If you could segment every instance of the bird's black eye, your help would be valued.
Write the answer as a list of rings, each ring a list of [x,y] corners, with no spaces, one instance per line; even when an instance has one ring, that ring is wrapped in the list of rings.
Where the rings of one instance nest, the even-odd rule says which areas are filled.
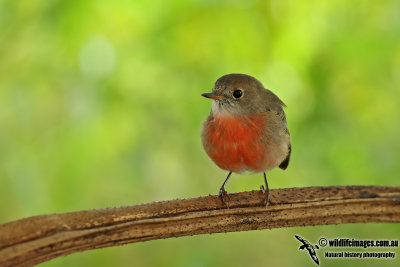
[[[239,89],[237,91],[236,89],[233,93],[234,98],[238,99],[242,97],[243,95],[243,91]]]

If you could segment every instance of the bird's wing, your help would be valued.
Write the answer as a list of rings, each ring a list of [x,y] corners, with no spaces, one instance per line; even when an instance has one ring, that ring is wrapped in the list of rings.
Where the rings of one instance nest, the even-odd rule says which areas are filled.
[[[299,236],[298,235],[294,235],[296,236],[294,237],[303,243],[305,242],[305,240]]]
[[[287,127],[286,116],[283,108],[286,106],[280,98],[271,91],[265,88],[264,94],[266,106],[264,106],[265,111],[268,113],[268,117],[273,117],[268,122],[269,127],[275,127],[278,129],[282,130],[287,137],[288,143],[288,153],[284,160],[280,163],[279,168],[284,170],[288,167],[291,154],[290,134]]]
[[[316,264],[319,265],[319,260],[317,256],[316,255],[316,254],[311,255],[310,253],[310,255],[311,257]]]

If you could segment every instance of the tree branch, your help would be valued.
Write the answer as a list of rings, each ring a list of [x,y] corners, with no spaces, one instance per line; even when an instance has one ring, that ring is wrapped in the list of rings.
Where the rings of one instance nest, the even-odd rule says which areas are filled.
[[[257,229],[364,222],[400,222],[400,187],[372,186],[349,186],[347,187],[324,187],[296,188],[271,190],[271,205],[267,208],[262,204],[263,196],[260,191],[245,192],[230,194],[229,209],[225,208],[218,196],[208,196],[189,199],[167,201],[124,207],[35,216],[0,225],[0,266],[29,266],[75,252],[130,243],[164,238],[213,233],[253,230]]]

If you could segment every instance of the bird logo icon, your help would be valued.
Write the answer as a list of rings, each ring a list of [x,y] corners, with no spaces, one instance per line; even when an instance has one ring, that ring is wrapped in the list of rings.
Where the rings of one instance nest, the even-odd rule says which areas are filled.
[[[309,242],[301,237],[297,235],[295,235],[295,238],[301,242],[303,244],[298,248],[301,250],[307,250],[310,256],[314,262],[318,265],[319,265],[319,260],[316,254],[316,250],[319,249],[318,245],[313,245]]]

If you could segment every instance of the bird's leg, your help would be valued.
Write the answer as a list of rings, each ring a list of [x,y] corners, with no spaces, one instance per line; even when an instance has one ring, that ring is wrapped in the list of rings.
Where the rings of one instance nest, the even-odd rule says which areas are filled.
[[[227,177],[221,187],[219,191],[219,196],[224,204],[225,204],[225,205],[228,209],[229,207],[225,200],[224,195],[226,195],[231,201],[231,198],[227,192],[224,187],[227,182],[229,178],[232,173],[232,171],[230,171]]]
[[[270,191],[268,186],[267,177],[266,179],[266,174],[264,171],[263,175],[264,174],[265,187],[265,189],[263,185],[261,185],[261,189],[264,194],[265,195],[266,195],[265,199],[264,200],[265,205],[266,203],[266,207],[268,207],[270,203]]]

